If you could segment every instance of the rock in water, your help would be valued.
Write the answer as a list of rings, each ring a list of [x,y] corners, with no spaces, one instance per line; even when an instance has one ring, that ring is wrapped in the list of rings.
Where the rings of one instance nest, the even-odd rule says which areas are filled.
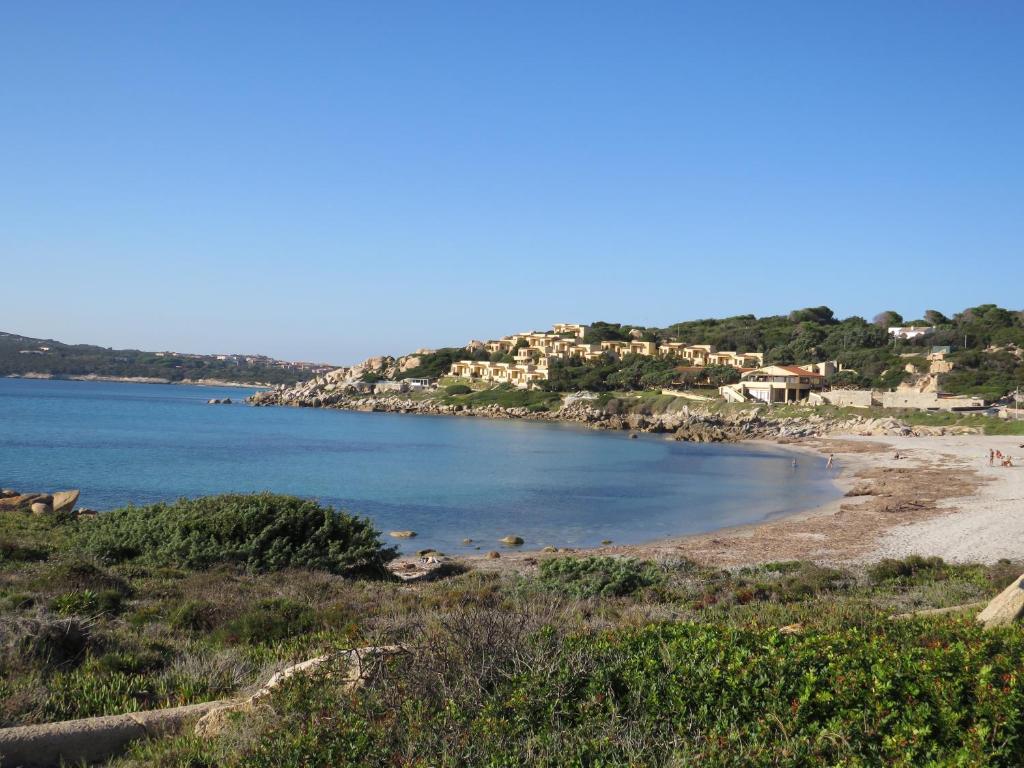
[[[989,603],[977,617],[977,621],[983,624],[985,628],[990,628],[1008,625],[1024,617],[1024,575],[1022,575]]]
[[[510,535],[502,538],[500,542],[508,546],[519,546],[524,544],[524,539],[518,536]]]
[[[77,488],[72,490],[57,492],[53,494],[52,506],[53,512],[58,513],[72,510],[80,495],[80,492]]]
[[[394,531],[390,531],[388,535],[394,538],[405,539],[413,538],[417,536],[417,532],[410,530],[396,530]]]

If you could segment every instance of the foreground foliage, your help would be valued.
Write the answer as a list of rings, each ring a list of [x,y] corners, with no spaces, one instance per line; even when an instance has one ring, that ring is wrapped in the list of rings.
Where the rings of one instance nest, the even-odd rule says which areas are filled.
[[[551,557],[528,575],[472,572],[415,586],[344,577],[303,567],[261,573],[237,561],[200,570],[154,564],[142,557],[107,565],[77,550],[79,523],[15,514],[0,517],[0,553],[17,553],[0,561],[0,722],[6,725],[111,714],[235,695],[286,664],[342,648],[399,643],[409,652],[378,662],[362,692],[342,692],[335,676],[296,678],[259,711],[237,721],[219,738],[200,740],[188,735],[136,745],[120,766],[430,766],[579,765],[842,766],[911,765],[1017,766],[1022,763],[1024,632],[1019,626],[986,634],[967,617],[945,616],[894,623],[891,614],[988,599],[1021,573],[1021,564],[959,565],[925,557],[883,562],[868,572],[838,570],[802,562],[774,563],[732,571],[705,568],[683,560],[644,561],[614,557]]]
[[[295,566],[344,574],[357,569],[378,568],[395,554],[393,549],[385,549],[369,521],[298,497],[264,494],[233,494],[180,500],[170,504],[159,503],[146,507],[130,506],[108,512],[80,527],[78,539],[81,548],[108,564],[140,559],[156,565],[201,569],[230,562],[261,573]]]

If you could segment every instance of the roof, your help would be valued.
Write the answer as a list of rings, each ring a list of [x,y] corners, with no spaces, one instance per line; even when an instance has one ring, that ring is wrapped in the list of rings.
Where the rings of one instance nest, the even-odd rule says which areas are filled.
[[[822,374],[807,370],[794,365],[771,365],[760,368],[752,369],[744,373],[750,373],[763,372],[770,375],[774,374],[777,375],[779,371],[792,375],[804,377],[825,378]]]
[[[822,374],[796,366],[779,366],[796,375],[807,376],[814,376],[824,378]]]

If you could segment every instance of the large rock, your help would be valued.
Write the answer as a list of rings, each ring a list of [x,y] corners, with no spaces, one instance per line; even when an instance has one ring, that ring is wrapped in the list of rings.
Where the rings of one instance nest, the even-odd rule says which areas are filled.
[[[79,498],[81,492],[77,489],[57,492],[53,494],[52,505],[52,509],[54,513],[66,512],[70,512]]]
[[[0,498],[0,511],[29,510],[33,504],[38,503],[51,504],[53,500],[52,496],[48,494],[34,493],[26,493],[4,498]]]
[[[1024,617],[1024,575],[1022,575],[989,603],[976,618],[986,628],[990,628],[1008,625]]]

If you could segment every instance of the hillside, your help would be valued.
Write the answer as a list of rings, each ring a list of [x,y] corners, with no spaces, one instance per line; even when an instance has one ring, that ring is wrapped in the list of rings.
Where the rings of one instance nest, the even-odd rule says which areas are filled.
[[[41,376],[57,378],[97,377],[126,378],[148,378],[174,382],[213,380],[241,384],[289,385],[309,378],[328,367],[309,363],[292,363],[258,355],[204,355],[169,352],[150,352],[131,349],[114,349],[91,345],[69,345],[52,339],[39,339],[0,331],[0,376]]]
[[[1024,386],[1024,312],[988,304],[966,309],[950,317],[930,309],[923,319],[908,321],[894,311],[882,312],[870,321],[856,315],[841,320],[826,306],[794,310],[786,315],[759,317],[752,315],[686,321],[659,328],[598,321],[588,325],[582,341],[590,345],[612,342],[645,341],[658,345],[680,343],[762,354],[764,363],[786,365],[836,361],[841,369],[827,376],[830,387],[892,389],[931,367],[927,356],[936,347],[945,348],[940,384],[943,392],[998,400]],[[692,368],[678,358],[632,354],[598,354],[592,359],[552,359],[540,387],[549,392],[622,392],[697,387],[715,394],[714,388],[739,379],[737,367],[710,364]],[[350,368],[338,369],[292,391],[284,399],[297,400],[332,397],[382,381],[421,378],[437,379],[446,375],[453,363],[464,360],[513,364],[526,342],[505,337],[510,348],[493,349],[494,343],[472,341],[464,346],[419,351],[401,358],[377,357]],[[916,327],[920,335],[908,339],[893,336],[890,327]]]

